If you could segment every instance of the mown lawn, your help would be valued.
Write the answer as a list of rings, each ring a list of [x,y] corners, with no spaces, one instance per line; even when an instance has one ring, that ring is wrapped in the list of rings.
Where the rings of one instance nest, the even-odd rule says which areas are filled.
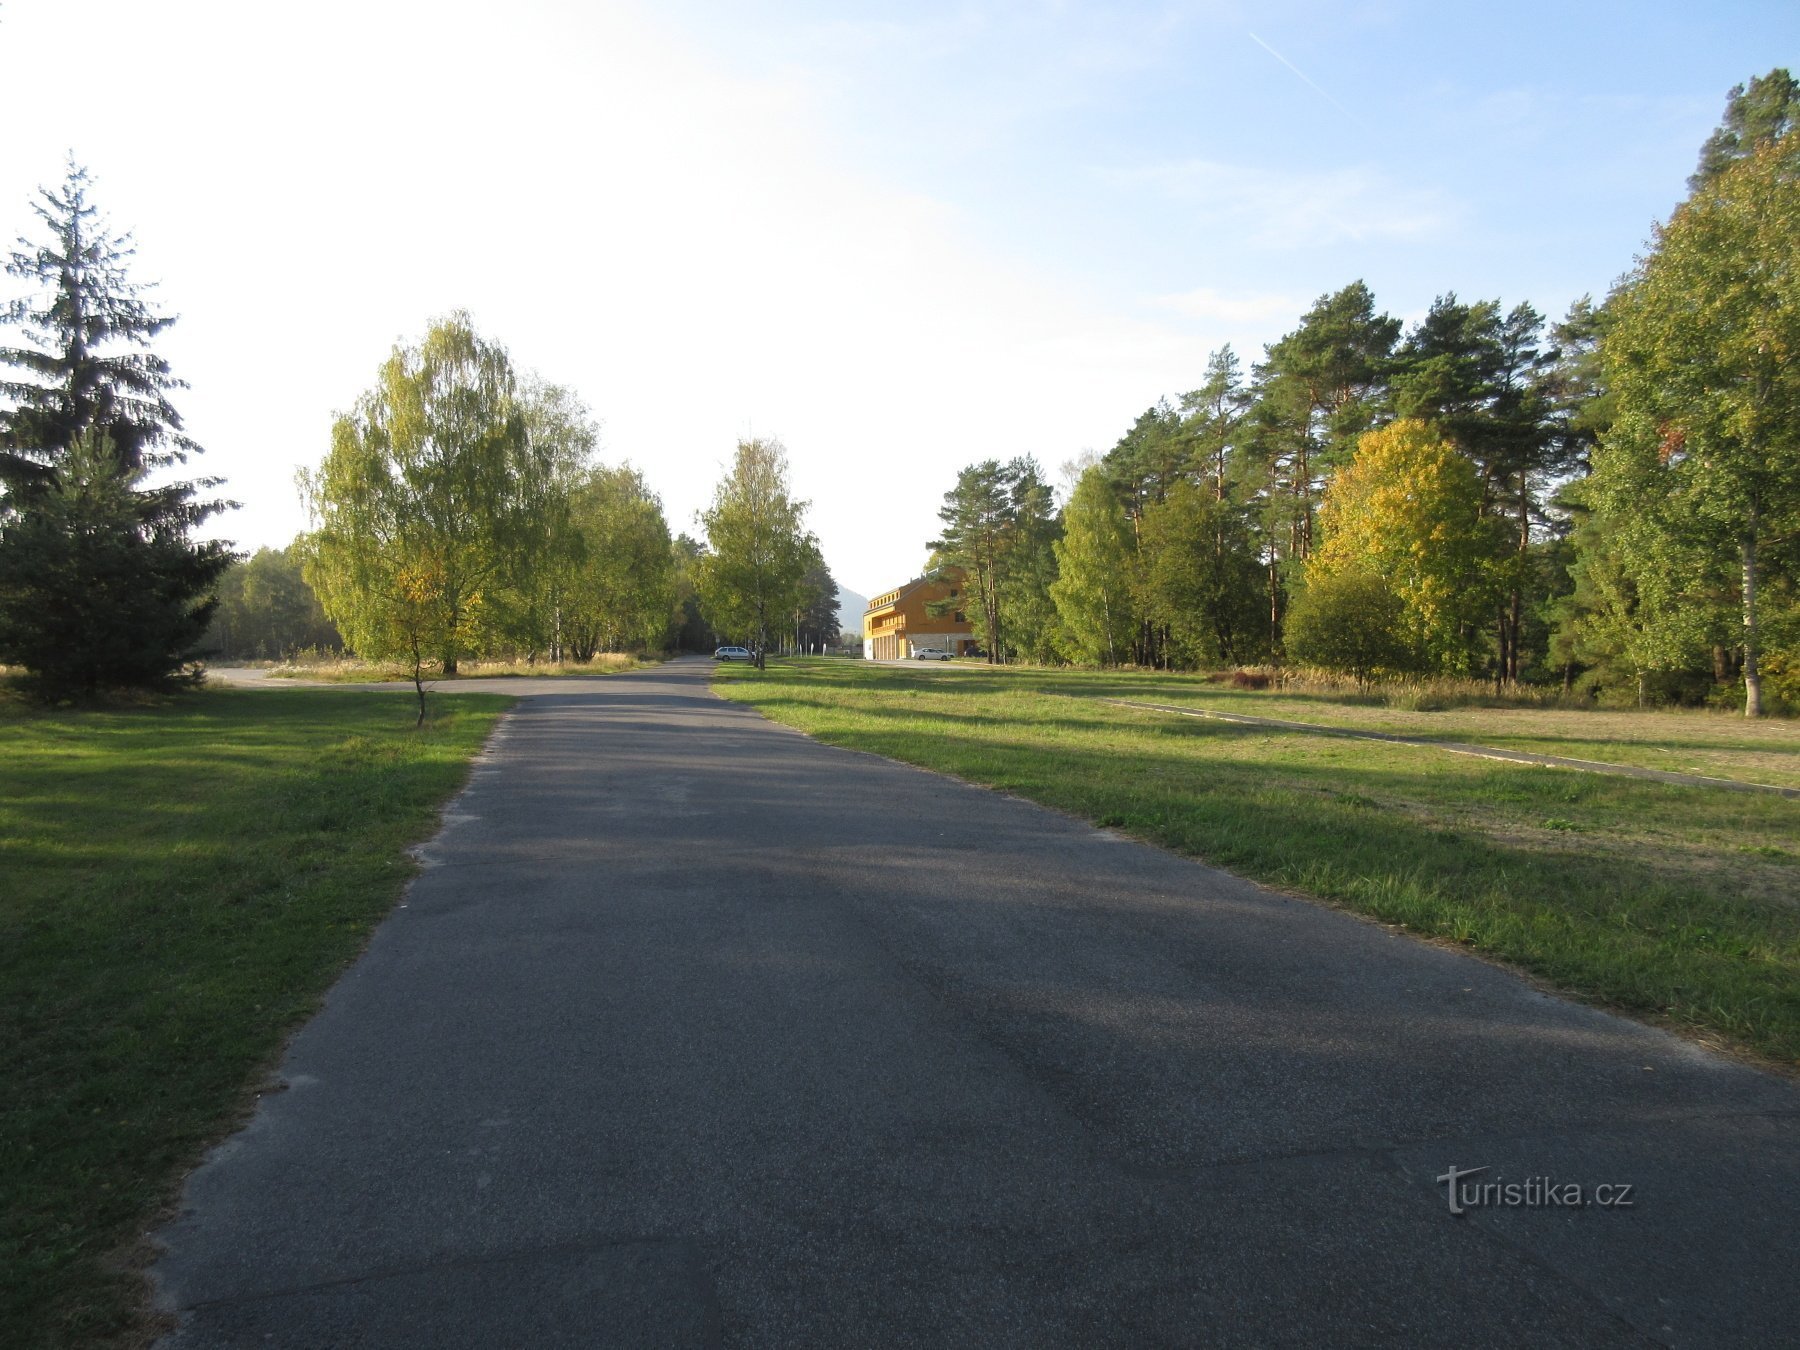
[[[412,700],[384,693],[288,689],[203,692],[149,708],[44,712],[0,702],[0,1346],[122,1344],[145,1334],[140,1238],[203,1149],[236,1121],[280,1047],[395,901],[412,870],[404,847],[434,831],[437,808],[463,783],[468,761],[510,699],[479,695],[439,696],[427,727],[414,733]]]
[[[1265,881],[1322,898],[1510,962],[1596,1001],[1719,1038],[1781,1063],[1800,1066],[1800,801],[1473,759],[1421,748],[1260,729],[1118,708],[1092,694],[1170,702],[1171,678],[1023,672],[881,668],[846,660],[720,671],[719,691],[830,743],[867,750],[1018,794]],[[1648,714],[1636,749],[1699,736],[1726,757],[1740,729]],[[1480,710],[1470,710],[1454,737],[1507,744],[1480,733]],[[1581,741],[1603,748],[1617,743],[1603,719]],[[1229,704],[1236,711],[1292,717],[1246,698]]]

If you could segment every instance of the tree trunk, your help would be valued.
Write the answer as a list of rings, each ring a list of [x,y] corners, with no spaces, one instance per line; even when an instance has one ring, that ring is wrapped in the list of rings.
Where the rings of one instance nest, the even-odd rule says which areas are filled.
[[[1503,607],[1498,617],[1498,655],[1495,672],[1496,686],[1496,694],[1503,692],[1514,655],[1508,611]]]
[[[1518,505],[1518,546],[1519,570],[1514,578],[1510,596],[1507,675],[1508,681],[1516,685],[1519,679],[1520,649],[1522,642],[1522,593],[1526,561],[1529,556],[1530,537],[1529,480],[1528,470],[1521,466]]]
[[[1270,657],[1271,663],[1279,666],[1280,657],[1279,594],[1277,566],[1277,557],[1272,539],[1269,551],[1268,588],[1269,602],[1270,642]]]
[[[1515,586],[1510,597],[1510,610],[1508,620],[1507,664],[1506,675],[1509,683],[1517,684],[1519,680],[1520,654],[1522,635],[1522,598],[1520,589]]]
[[[1310,486],[1311,473],[1308,441],[1303,436],[1300,447],[1296,467],[1296,487],[1300,510],[1299,517],[1296,523],[1295,555],[1299,561],[1304,562],[1310,557],[1313,519]]]
[[[1759,664],[1759,636],[1756,609],[1756,542],[1754,534],[1756,515],[1753,507],[1749,520],[1750,530],[1742,539],[1744,651],[1743,672],[1746,689],[1745,714],[1747,718],[1761,717],[1763,711],[1761,695]]]
[[[426,713],[426,694],[422,679],[422,671],[424,660],[422,648],[419,642],[415,639],[412,644],[412,675],[418,702],[418,712],[415,724],[415,730],[422,728]]]

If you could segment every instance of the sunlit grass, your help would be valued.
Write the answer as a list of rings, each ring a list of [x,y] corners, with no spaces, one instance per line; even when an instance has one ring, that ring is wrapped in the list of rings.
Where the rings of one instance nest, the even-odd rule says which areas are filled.
[[[457,675],[446,677],[430,668],[424,673],[427,684],[438,685],[451,681],[509,676],[595,676],[622,673],[660,664],[663,657],[621,653],[599,653],[589,662],[563,661],[488,660],[460,662]],[[368,662],[353,657],[269,665],[269,678],[348,683],[411,681],[411,670],[393,662]]]
[[[1292,678],[1283,687],[1255,688],[1234,684],[1230,674],[1002,667],[957,664],[949,668],[923,667],[916,675],[999,679],[1036,692],[1083,697],[1128,699],[1346,728],[1474,743],[1508,749],[1800,788],[1800,720],[1774,717],[1750,720],[1737,713],[1701,709],[1609,710],[1567,705],[1523,691],[1517,698],[1494,698],[1492,686],[1439,680],[1377,687],[1370,693],[1357,692],[1353,682],[1325,677]],[[1464,686],[1467,699],[1459,703],[1446,691]],[[896,675],[916,674],[909,668],[887,668]]]
[[[1293,888],[1509,961],[1601,1002],[1723,1038],[1781,1061],[1800,1064],[1800,802],[1454,756],[1425,747],[1350,740],[1125,709],[1096,696],[1217,703],[1237,711],[1350,723],[1368,713],[1417,719],[1443,716],[1282,699],[1249,691],[1218,692],[1194,677],[1066,672],[921,671],[824,662],[721,671],[719,690],[830,743],[868,750],[1019,794],[1279,886]],[[1741,766],[1746,733],[1757,752],[1784,762],[1789,729],[1655,714],[1636,750],[1692,741]],[[1577,719],[1595,750],[1619,753],[1606,737],[1612,714],[1519,710],[1524,717]],[[1556,721],[1530,730],[1566,746],[1570,727]]]
[[[210,692],[142,708],[52,712],[0,701],[0,1195],[0,1345],[15,1347],[127,1343],[144,1331],[132,1246],[202,1149],[234,1120],[258,1074],[394,901],[411,870],[403,847],[433,831],[436,808],[462,783],[468,761],[508,699],[465,694],[439,698],[424,730],[413,732],[411,703],[379,693],[284,689]]]

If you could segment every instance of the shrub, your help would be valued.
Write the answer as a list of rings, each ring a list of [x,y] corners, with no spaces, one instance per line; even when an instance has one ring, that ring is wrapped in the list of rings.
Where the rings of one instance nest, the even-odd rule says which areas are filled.
[[[1285,632],[1289,653],[1298,661],[1352,674],[1363,688],[1377,672],[1402,673],[1418,668],[1418,656],[1405,637],[1405,607],[1401,598],[1383,577],[1367,571],[1350,570],[1312,578],[1291,605]]]

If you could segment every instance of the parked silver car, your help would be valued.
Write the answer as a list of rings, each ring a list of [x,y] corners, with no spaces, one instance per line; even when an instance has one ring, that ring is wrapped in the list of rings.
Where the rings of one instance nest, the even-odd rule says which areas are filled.
[[[749,649],[739,646],[720,646],[713,654],[713,659],[720,661],[740,661],[749,662],[754,660],[753,654]]]

